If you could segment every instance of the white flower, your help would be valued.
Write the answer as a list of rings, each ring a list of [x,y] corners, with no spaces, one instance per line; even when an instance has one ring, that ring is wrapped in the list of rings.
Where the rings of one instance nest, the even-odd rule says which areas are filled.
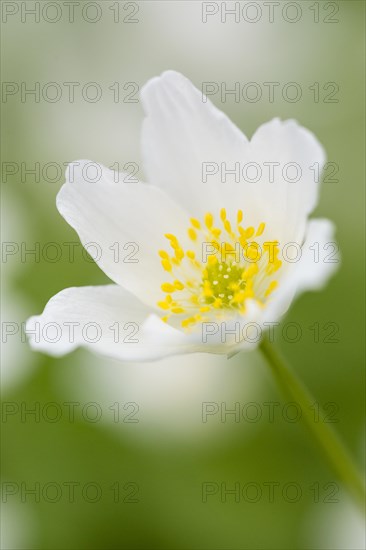
[[[337,264],[324,261],[324,247],[333,240],[333,225],[326,219],[307,220],[318,201],[318,179],[313,175],[324,166],[325,154],[314,135],[292,120],[283,122],[275,119],[259,128],[250,141],[182,75],[170,70],[146,83],[140,95],[146,114],[142,132],[142,151],[144,168],[148,183],[125,182],[112,171],[100,165],[101,177],[91,184],[87,161],[76,162],[68,168],[65,183],[57,196],[57,206],[61,214],[77,232],[83,244],[97,243],[103,253],[95,260],[115,284],[104,286],[65,289],[52,298],[41,315],[28,320],[26,328],[33,348],[54,355],[62,355],[80,346],[85,346],[99,353],[125,360],[150,360],[174,354],[200,352],[231,354],[257,345],[263,330],[285,313],[295,296],[304,290],[321,288]],[[136,255],[116,261],[116,243],[136,243]]]

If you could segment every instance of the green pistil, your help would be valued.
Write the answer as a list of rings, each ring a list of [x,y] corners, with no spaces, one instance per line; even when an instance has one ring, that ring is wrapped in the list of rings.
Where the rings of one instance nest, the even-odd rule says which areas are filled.
[[[217,262],[216,264],[207,266],[207,276],[204,280],[210,281],[209,282],[214,295],[205,298],[207,304],[213,303],[216,299],[220,299],[222,302],[222,307],[228,306],[232,305],[231,302],[235,292],[246,289],[246,281],[242,280],[242,276],[243,268],[239,266],[234,262],[230,263],[224,262]],[[236,284],[236,290],[233,289]]]

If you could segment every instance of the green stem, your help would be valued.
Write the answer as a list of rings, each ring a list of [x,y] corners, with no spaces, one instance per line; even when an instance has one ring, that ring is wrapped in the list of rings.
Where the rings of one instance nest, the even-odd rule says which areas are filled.
[[[326,422],[326,418],[324,412],[320,410],[319,417],[315,420],[312,410],[315,401],[306,388],[284,359],[266,337],[262,341],[260,348],[268,363],[278,383],[284,392],[300,406],[302,411],[302,417],[307,425],[318,444],[325,455],[330,465],[338,476],[339,479],[358,502],[363,510],[365,503],[365,487],[361,476],[348,452],[332,427]]]

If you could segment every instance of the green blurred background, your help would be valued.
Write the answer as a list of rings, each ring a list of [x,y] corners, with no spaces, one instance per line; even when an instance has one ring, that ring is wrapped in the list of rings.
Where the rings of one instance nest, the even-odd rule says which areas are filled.
[[[363,250],[364,112],[364,1],[300,2],[301,18],[294,24],[285,19],[295,17],[289,2],[280,2],[271,24],[265,2],[256,2],[263,14],[255,24],[228,16],[225,24],[220,21],[220,11],[203,23],[201,1],[77,2],[74,23],[69,22],[69,9],[64,2],[41,2],[40,22],[28,14],[22,23],[22,5],[34,10],[35,2],[2,2],[2,81],[29,87],[55,82],[63,89],[59,102],[37,101],[30,94],[22,103],[20,92],[2,99],[2,159],[3,165],[2,206],[3,241],[30,248],[53,242],[62,245],[63,256],[55,262],[16,253],[4,260],[2,283],[3,322],[21,323],[30,315],[40,313],[50,297],[65,287],[108,283],[106,276],[76,248],[75,261],[71,263],[62,243],[79,241],[55,209],[55,199],[64,175],[42,174],[43,165],[87,158],[106,164],[136,162],[143,180],[139,142],[143,115],[140,103],[122,102],[132,88],[122,88],[131,81],[141,87],[148,79],[169,68],[182,72],[200,88],[203,82],[226,83],[228,90],[236,83],[258,82],[264,95],[257,103],[216,95],[211,98],[248,136],[271,117],[294,118],[314,132],[326,148],[328,160],[338,164],[337,182],[323,182],[320,203],[314,215],[334,219],[342,255],[342,267],[324,291],[302,295],[282,323],[298,322],[304,335],[294,344],[279,336],[277,342],[321,405],[333,402],[335,427],[362,468],[365,391],[363,368],[364,332]],[[287,402],[279,392],[258,352],[230,359],[200,354],[148,364],[124,364],[94,356],[83,349],[57,360],[31,351],[18,333],[3,342],[2,392],[3,406],[2,429],[3,549],[34,549],[336,549],[365,548],[361,517],[341,487],[331,498],[337,479],[326,466],[301,422],[288,422],[283,416]],[[228,408],[251,403],[263,413],[256,423],[243,418],[237,423],[232,415],[221,423],[219,414],[201,422],[202,402],[226,403]],[[254,492],[236,502],[233,494],[221,503],[219,492],[202,501],[202,484],[208,482],[232,488],[252,483]],[[103,94],[99,102],[87,102],[79,91],[88,82],[98,82]],[[287,82],[297,82],[303,92],[299,102],[284,101],[280,91]],[[38,183],[31,174],[22,178],[20,162],[29,168],[38,161],[42,167]],[[138,403],[137,423],[125,423],[125,403]],[[263,82],[279,82],[274,102],[269,102]],[[282,495],[288,482],[301,488],[301,497],[290,503],[293,493]],[[337,343],[327,343],[328,322],[338,324]],[[65,82],[79,82],[73,103],[68,102]],[[330,81],[340,86],[333,103],[324,101],[333,88],[323,89]],[[52,403],[61,408],[61,419],[51,423]],[[268,403],[278,403],[273,423],[268,421]],[[24,408],[40,407],[40,419],[24,414]],[[20,167],[15,175],[4,174],[4,162]],[[114,102],[110,86],[119,82],[120,102]],[[41,496],[22,495],[22,488],[38,487]],[[83,408],[89,403],[95,403],[102,416],[93,423],[93,408]],[[76,482],[74,503],[70,500],[66,483]],[[315,342],[310,327],[319,322],[320,342]],[[309,87],[318,82],[321,91],[317,103]],[[77,403],[74,421],[69,419],[67,403]],[[278,488],[272,500],[267,492],[269,481]],[[120,404],[120,421],[114,421],[115,402]],[[101,490],[100,499],[92,503],[94,486]],[[57,501],[57,486],[62,488],[61,498]],[[223,9],[220,1],[211,9]]]

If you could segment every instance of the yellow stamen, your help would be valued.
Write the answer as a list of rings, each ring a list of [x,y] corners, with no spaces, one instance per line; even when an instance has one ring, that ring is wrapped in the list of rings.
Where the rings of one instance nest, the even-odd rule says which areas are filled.
[[[215,265],[217,262],[218,261],[215,255],[210,255],[207,260],[209,265]]]
[[[176,314],[180,314],[185,312],[184,308],[178,307],[173,307],[171,311],[172,311],[172,313]]]
[[[221,208],[218,213],[221,221],[221,229],[214,226],[214,215],[208,211],[204,217],[204,224],[197,218],[190,218],[190,226],[187,230],[189,238],[196,243],[197,250],[184,250],[177,237],[171,233],[164,234],[173,250],[171,257],[166,250],[158,250],[163,269],[172,275],[172,282],[162,282],[161,290],[166,293],[165,299],[158,302],[158,306],[169,313],[162,316],[163,322],[168,322],[172,314],[182,315],[180,327],[189,329],[206,319],[224,319],[232,314],[226,313],[230,310],[240,314],[245,313],[247,300],[254,300],[263,309],[266,305],[266,298],[278,287],[278,282],[272,279],[274,273],[281,269],[282,263],[279,257],[280,250],[278,240],[258,242],[255,237],[261,237],[267,227],[264,221],[255,228],[251,226],[245,227],[241,225],[244,217],[242,209],[236,211],[236,223],[232,224],[228,218],[226,208]],[[203,243],[211,244],[211,252],[204,263],[203,259]],[[205,318],[201,315],[206,313],[210,313]]]
[[[169,260],[165,259],[163,259],[161,263],[165,271],[171,272],[170,271],[172,270],[172,266]]]
[[[191,240],[195,241],[197,239],[197,235],[196,231],[193,228],[189,228],[188,231],[188,235]]]
[[[265,293],[265,295],[266,297],[270,295],[277,287],[278,286],[278,282],[276,281],[272,281],[269,285]]]
[[[200,223],[197,219],[193,218],[190,218],[191,223],[194,228],[199,229],[201,228],[201,224]]]
[[[224,224],[225,230],[229,233],[231,233],[231,225],[229,221],[230,220],[225,220]]]
[[[165,292],[170,293],[175,291],[176,290],[175,286],[170,283],[166,282],[168,283],[164,283],[161,285],[161,289]]]
[[[260,236],[262,235],[265,228],[265,223],[263,222],[262,221],[258,227],[256,234],[256,236]]]
[[[211,213],[207,213],[205,216],[205,223],[207,228],[210,230],[213,224],[213,215]]]

